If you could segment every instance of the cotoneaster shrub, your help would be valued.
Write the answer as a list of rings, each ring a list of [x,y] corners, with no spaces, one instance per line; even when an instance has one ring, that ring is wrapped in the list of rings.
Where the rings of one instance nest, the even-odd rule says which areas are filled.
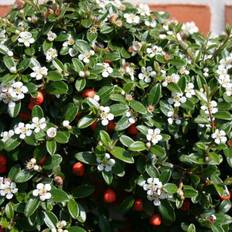
[[[135,6],[115,0],[91,0],[55,1],[38,0],[38,2],[26,1],[22,10],[15,9],[7,17],[0,20],[0,101],[0,128],[1,132],[0,151],[0,203],[1,210],[0,217],[1,231],[28,231],[113,232],[148,231],[227,232],[232,231],[230,191],[232,182],[231,172],[232,164],[232,83],[231,79],[232,67],[232,42],[231,30],[229,26],[223,35],[215,37],[201,35],[193,23],[182,24],[169,20],[167,14],[160,12],[150,12],[149,8],[143,5]]]

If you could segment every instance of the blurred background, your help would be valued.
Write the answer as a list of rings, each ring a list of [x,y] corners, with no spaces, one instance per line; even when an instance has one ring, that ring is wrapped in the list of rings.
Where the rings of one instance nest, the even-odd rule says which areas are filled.
[[[211,31],[214,34],[218,34],[224,32],[225,24],[228,23],[232,24],[232,0],[128,0],[128,2],[139,3],[145,3],[150,5],[151,9],[155,10],[166,11],[171,14],[172,18],[176,19],[181,22],[189,22],[193,21],[199,27],[200,31],[206,34]],[[4,0],[0,0],[0,16],[4,16],[10,11],[12,4],[15,4],[15,0]],[[21,0],[16,0],[18,2]]]

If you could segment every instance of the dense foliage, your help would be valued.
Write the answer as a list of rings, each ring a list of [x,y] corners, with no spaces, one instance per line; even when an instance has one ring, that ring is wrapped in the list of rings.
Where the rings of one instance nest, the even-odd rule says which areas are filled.
[[[5,18],[0,19],[0,130],[1,134],[0,151],[0,219],[1,231],[40,231],[101,232],[132,231],[147,232],[151,231],[224,232],[232,231],[230,191],[232,183],[232,79],[232,37],[230,28],[221,36],[204,36],[199,33],[197,27],[192,23],[181,24],[168,18],[165,12],[151,12],[146,5],[136,6],[116,0],[88,0],[58,1],[35,0],[26,2],[22,9],[15,9]]]

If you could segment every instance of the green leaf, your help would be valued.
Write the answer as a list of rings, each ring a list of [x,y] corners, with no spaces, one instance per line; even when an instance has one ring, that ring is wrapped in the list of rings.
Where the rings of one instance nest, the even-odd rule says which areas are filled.
[[[48,71],[47,80],[52,81],[59,81],[63,80],[63,76],[61,75],[62,74],[56,71],[50,71],[49,73]]]
[[[134,140],[129,137],[130,136],[123,135],[119,138],[120,140],[120,141],[124,146],[129,147],[133,142],[134,144]]]
[[[188,227],[187,232],[196,232],[196,229],[194,224],[190,224]]]
[[[96,120],[97,119],[92,116],[89,115],[85,116],[79,120],[78,124],[78,128],[83,129],[88,127],[93,123],[96,121]]]
[[[57,203],[60,202],[64,202],[69,200],[69,197],[67,193],[61,189],[57,188],[53,188],[51,191],[53,201]]]
[[[68,210],[72,218],[77,219],[77,218],[79,214],[79,208],[77,202],[72,198],[68,201],[67,208],[68,206]]]
[[[184,185],[183,189],[185,198],[189,198],[196,197],[198,195],[198,191],[193,188],[192,186],[188,185]]]
[[[48,170],[57,169],[62,161],[63,160],[61,155],[57,154],[54,154],[46,163],[43,167],[44,170]]]
[[[85,88],[86,84],[86,79],[77,79],[75,83],[75,87],[78,92],[80,92]]]
[[[162,217],[167,224],[174,222],[176,218],[174,209],[173,208],[169,202],[164,200],[162,201],[161,202],[160,206],[158,206],[159,212],[160,212]]]
[[[13,103],[12,105],[8,105],[8,109],[9,115],[13,118],[17,117],[21,109],[21,102],[16,102],[18,103]]]
[[[79,107],[77,104],[73,103],[69,103],[66,109],[65,116],[64,114],[64,119],[70,121],[68,122],[72,122],[76,117],[78,113]]]
[[[122,117],[116,124],[115,130],[117,131],[121,131],[124,130],[130,126],[131,124],[128,119],[128,117]]]
[[[20,169],[16,175],[15,174],[14,181],[17,183],[24,183],[31,179],[33,176],[34,175],[30,172],[26,170],[22,169]]]
[[[220,111],[212,115],[215,117],[215,118],[225,120],[231,121],[232,119],[232,115],[227,111]]]
[[[54,140],[50,140],[46,141],[46,148],[48,152],[50,155],[54,155],[56,151],[57,147],[56,141]]]
[[[40,201],[39,198],[30,198],[27,202],[26,204],[24,213],[26,217],[31,217],[29,216],[33,215],[40,205]]]
[[[94,154],[94,153],[87,151],[83,151],[85,152],[80,152],[75,154],[75,158],[80,161],[87,164],[96,164],[96,158]]]
[[[73,58],[72,60],[73,68],[74,66],[74,71],[76,71],[78,73],[84,69],[84,66],[82,62],[78,59],[77,58]]]
[[[113,174],[111,172],[107,172],[103,171],[102,174],[102,176],[105,182],[109,185],[111,185],[113,180]]]
[[[86,230],[81,227],[77,226],[73,226],[69,228],[68,231],[71,232],[88,232]]]
[[[148,95],[148,104],[151,105],[156,105],[159,101],[162,95],[162,89],[160,84],[156,84],[150,91]]]
[[[126,197],[120,205],[120,209],[124,212],[128,211],[129,210],[133,207],[135,200],[133,196],[130,196]]]
[[[21,140],[19,140],[15,138],[11,138],[7,140],[4,144],[4,149],[7,151],[11,151],[16,149],[14,148],[16,148],[21,144]]]
[[[68,143],[70,137],[70,133],[67,131],[58,131],[56,136],[55,139],[57,143],[63,144]]]
[[[3,58],[3,62],[6,67],[7,67],[10,72],[11,72],[12,68],[15,67],[16,69],[16,65],[12,57],[8,56],[4,56]]]
[[[73,196],[76,198],[84,198],[90,196],[95,190],[94,186],[92,185],[86,184],[82,184],[84,185],[80,185],[73,190]]]
[[[55,214],[51,212],[47,211],[45,213],[45,211],[43,212],[44,216],[44,220],[45,224],[49,227],[48,228],[52,229],[56,229],[56,224],[58,221],[58,220]]]
[[[45,116],[44,115],[42,108],[38,105],[36,105],[33,107],[32,114],[32,118],[35,117],[41,118]]]
[[[5,209],[5,213],[8,219],[13,219],[14,215],[14,204],[11,202],[10,202],[6,204]]]
[[[146,150],[146,148],[145,144],[141,141],[137,141],[133,142],[133,143],[129,145],[129,150],[134,151],[142,151]]]
[[[79,212],[78,219],[77,219],[79,222],[84,223],[86,220],[86,212],[84,208],[80,203],[79,205]]]
[[[110,153],[115,157],[127,163],[131,163],[130,164],[134,163],[134,160],[132,156],[124,149],[120,147],[113,147],[115,148],[111,150]]]
[[[130,101],[130,106],[134,111],[142,114],[146,114],[147,112],[147,111],[145,107],[141,102],[135,100],[131,100],[133,101]]]
[[[163,188],[167,193],[172,194],[176,193],[177,191],[177,186],[175,184],[171,183],[166,183],[163,187]]]
[[[125,104],[122,104],[118,103],[120,104],[114,104],[110,106],[110,111],[115,117],[120,116],[124,114],[128,111],[129,107]]]
[[[105,131],[101,130],[100,133],[100,138],[102,143],[106,146],[110,146],[112,142],[110,137],[108,133]]]
[[[76,40],[75,48],[77,48],[77,49],[80,53],[84,53],[89,51],[90,49],[90,47],[87,41],[82,40],[78,39],[80,40]]]
[[[47,93],[52,94],[54,95],[65,94],[68,92],[68,88],[69,89],[67,84],[63,81],[52,81],[54,82],[49,82],[46,87],[46,89]]]

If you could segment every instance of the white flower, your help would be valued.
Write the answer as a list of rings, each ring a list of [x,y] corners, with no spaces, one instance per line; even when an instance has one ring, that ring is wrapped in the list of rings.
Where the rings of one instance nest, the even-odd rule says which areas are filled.
[[[46,120],[44,117],[40,119],[37,117],[33,117],[32,119],[32,123],[34,130],[35,133],[41,132],[40,131],[45,129],[47,125]]]
[[[17,188],[15,183],[13,182],[8,178],[6,178],[0,177],[0,196],[5,197],[7,198],[5,199],[12,199],[14,195],[14,194],[18,192],[18,188]]]
[[[124,15],[124,19],[125,18],[127,23],[130,24],[139,24],[140,22],[140,17],[132,13],[125,13]]]
[[[19,43],[23,43],[25,47],[31,47],[29,46],[35,42],[35,39],[33,38],[31,33],[30,32],[26,32],[26,31],[24,32],[20,32],[18,40]]]
[[[27,163],[26,161],[26,169],[30,171],[34,170],[35,171],[40,171],[41,170],[41,166],[38,165],[36,159],[35,158],[31,158]]]
[[[195,23],[193,22],[186,22],[188,23],[184,23],[182,26],[182,30],[184,34],[190,35],[198,32],[199,30]]]
[[[162,84],[164,87],[167,87],[169,83],[177,83],[179,81],[180,77],[178,74],[173,73],[173,74],[166,76],[165,75],[165,79]]]
[[[47,34],[47,37],[49,41],[54,41],[57,37],[57,35],[51,31],[50,30]]]
[[[67,222],[64,220],[61,221],[57,222],[56,224],[56,228],[51,229],[51,232],[67,232],[69,231],[64,228],[67,226]]]
[[[202,74],[206,77],[210,76],[209,75],[209,69],[207,67],[203,69],[204,73]]]
[[[213,100],[214,101],[211,101],[207,104],[209,105],[202,105],[201,108],[207,115],[212,114],[214,114],[218,112],[217,103],[217,102]]]
[[[35,66],[32,68],[33,72],[29,75],[32,77],[36,79],[37,80],[41,80],[45,75],[46,77],[48,73],[48,69],[45,67]]]
[[[127,117],[129,122],[131,123],[129,124],[134,124],[136,121],[136,119],[133,115],[131,111],[127,111],[126,113],[126,117]]]
[[[139,6],[138,11],[141,16],[150,16],[150,9],[148,5],[146,4],[139,4]]]
[[[152,21],[148,20],[144,20],[146,21],[144,22],[146,26],[153,28],[157,26],[157,23],[155,19],[151,20]],[[166,35],[164,33],[163,36],[165,36],[166,39]],[[162,37],[162,36],[160,33],[161,38],[160,36],[161,39]]]
[[[181,103],[185,103],[186,101],[186,97],[182,95],[184,94],[182,93],[173,92],[172,94],[172,98],[170,98],[168,99],[168,103],[172,105],[173,103],[174,107],[178,107],[181,106]]]
[[[25,97],[24,93],[25,95],[28,91],[28,88],[25,86],[24,86],[22,82],[18,81],[17,82],[13,82],[10,87],[9,87],[7,91],[8,93],[11,97],[13,101],[16,101],[21,100]]]
[[[216,144],[225,144],[227,140],[226,134],[224,130],[222,130],[216,129],[214,133],[213,133],[211,137],[213,138]]]
[[[94,55],[95,54],[94,50],[90,50],[90,51],[83,53],[79,54],[78,58],[85,63],[87,63],[87,65],[90,61],[90,57]]]
[[[48,137],[50,138],[54,138],[55,137],[57,133],[57,129],[55,127],[51,127],[46,131],[48,132],[46,132]]]
[[[49,48],[46,52],[45,54],[46,56],[46,60],[49,62],[56,58],[58,55],[57,50],[53,48]]]
[[[146,49],[147,54],[149,58],[152,58],[156,55],[164,55],[164,53],[162,47],[161,47],[154,45],[153,46]]]
[[[146,137],[148,141],[151,141],[153,145],[157,144],[158,142],[162,140],[162,135],[160,135],[160,131],[161,133],[160,129],[156,128],[157,129],[148,129],[148,133]]]
[[[7,131],[3,131],[0,136],[2,137],[2,141],[4,142],[11,138],[15,133],[14,134],[14,130],[11,130]]]
[[[51,185],[49,184],[38,183],[36,186],[36,189],[32,191],[33,196],[38,197],[39,195],[40,200],[43,201],[47,200],[51,198],[51,192],[50,194],[51,189]]]
[[[142,43],[137,41],[133,41],[132,45],[129,47],[129,52],[133,53],[132,54],[132,56],[136,55],[141,49],[142,47]]]
[[[17,136],[18,134],[20,139],[25,139],[27,137],[32,135],[32,131],[33,127],[31,124],[25,124],[21,122],[19,124],[18,122],[18,126],[17,124],[14,130],[14,132]]]
[[[150,83],[152,79],[150,78],[154,78],[156,75],[156,73],[151,66],[146,66],[148,67],[142,67],[141,70],[142,72],[138,74],[139,79],[144,81],[146,83]]]
[[[73,127],[70,125],[70,121],[66,120],[65,119],[62,123],[63,127],[68,128],[66,129],[70,129]]]
[[[185,89],[185,94],[187,98],[191,98],[194,94],[195,96],[194,85],[193,83],[188,83]]]
[[[135,69],[133,65],[133,64],[125,62],[125,60],[122,61],[123,66],[122,69],[121,69],[124,74],[128,74],[130,76],[131,80],[134,80]]]
[[[111,158],[109,153],[105,153],[104,157],[102,159],[98,158],[97,159],[97,164],[98,162],[97,169],[100,171],[104,171],[109,172],[113,169],[112,168],[115,164],[115,160]]]
[[[159,206],[161,202],[160,203],[160,199],[164,199],[169,198],[169,196],[163,189],[163,185],[158,178],[148,178],[143,184],[143,189],[147,192],[147,196],[148,200],[152,201],[155,206]]]
[[[100,107],[100,112],[101,110],[100,114],[101,122],[103,126],[104,126],[108,125],[109,121],[113,120],[114,119],[114,115],[111,113],[110,112],[110,107],[106,106],[107,107],[101,106]]]
[[[106,78],[106,77],[110,76],[111,73],[113,73],[113,68],[111,67],[110,66],[108,63],[102,63],[104,64],[99,64],[103,66],[102,76]]]
[[[64,47],[66,47],[74,45],[75,41],[71,35],[69,33],[67,41],[66,41],[61,45]]]

